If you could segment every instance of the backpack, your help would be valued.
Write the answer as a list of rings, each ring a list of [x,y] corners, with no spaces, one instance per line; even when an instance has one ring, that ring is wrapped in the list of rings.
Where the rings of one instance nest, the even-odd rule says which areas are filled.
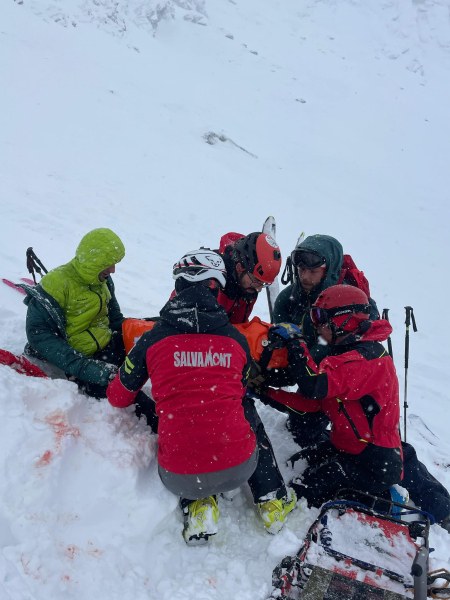
[[[244,237],[246,237],[242,234],[233,232],[230,232],[223,235],[220,240],[219,251],[220,254],[223,254],[228,246],[232,246],[235,242]]]
[[[344,253],[343,260],[339,279],[337,283],[340,284],[346,284],[351,285],[360,289],[370,298],[370,288],[369,283],[363,272],[357,268],[355,263],[350,255]]]

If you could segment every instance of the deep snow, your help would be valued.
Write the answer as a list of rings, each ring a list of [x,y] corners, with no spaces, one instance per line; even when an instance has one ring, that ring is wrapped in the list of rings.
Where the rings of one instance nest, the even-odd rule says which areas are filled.
[[[223,232],[258,230],[268,214],[276,215],[279,241],[284,257],[291,251],[300,232],[334,234],[366,273],[379,308],[390,307],[395,361],[404,398],[405,305],[413,305],[419,332],[411,332],[408,383],[408,438],[430,470],[450,489],[448,426],[448,369],[450,350],[445,338],[448,296],[450,120],[448,114],[450,71],[450,0],[227,0],[99,1],[83,0],[8,0],[0,7],[0,158],[2,235],[1,276],[16,280],[25,274],[25,249],[31,245],[48,269],[69,260],[83,234],[95,227],[110,227],[123,238],[127,252],[114,277],[120,305],[127,316],[154,316],[172,291],[171,266],[185,251],[200,245],[216,247]],[[264,532],[245,487],[230,501],[221,500],[220,535],[206,548],[187,548],[181,537],[181,520],[176,499],[159,483],[155,457],[157,439],[132,414],[82,396],[69,381],[26,378],[0,365],[0,438],[2,476],[0,483],[0,600],[88,599],[153,600],[263,600],[270,594],[272,569],[284,555],[295,552],[317,512],[301,503],[275,538]],[[1,286],[0,347],[20,354],[25,342],[25,308],[17,291]],[[292,475],[284,460],[297,449],[284,428],[284,416],[260,406],[286,480]],[[438,526],[431,527],[432,568],[450,568],[450,535]],[[266,300],[262,293],[254,314],[268,319]]]

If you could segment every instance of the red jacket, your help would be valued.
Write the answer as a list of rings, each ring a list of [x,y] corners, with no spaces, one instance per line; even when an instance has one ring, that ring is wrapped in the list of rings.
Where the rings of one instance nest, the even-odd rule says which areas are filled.
[[[224,291],[220,290],[218,296],[217,300],[227,313],[230,323],[237,324],[248,322],[252,310],[257,298],[256,294],[252,297],[237,296],[233,298],[228,296],[225,289]]]
[[[393,361],[380,342],[388,337],[392,329],[387,321],[380,320],[369,323],[369,328],[360,341],[356,341],[350,345],[333,347],[335,354],[322,360],[319,366],[314,363],[305,347],[306,360],[298,361],[295,368],[300,392],[290,393],[280,390],[271,390],[269,397],[297,411],[308,412],[323,411],[331,421],[332,425],[330,440],[337,449],[352,454],[359,454],[366,448],[368,443],[386,448],[401,448],[399,425],[400,415],[398,381]]]
[[[112,406],[123,407],[132,404],[140,388],[150,378],[159,421],[158,428],[159,439],[158,461],[163,468],[176,474],[190,474],[214,472],[239,465],[250,457],[256,447],[255,436],[244,414],[242,405],[250,356],[245,338],[229,323],[225,313],[207,288],[195,286],[182,291],[161,310],[161,319],[152,330],[144,333],[130,352],[116,377],[107,388],[107,396]]]
[[[222,236],[220,242],[219,252],[224,260],[227,272],[227,281],[225,289],[219,291],[217,301],[225,310],[228,316],[230,323],[237,324],[244,323],[248,321],[258,296],[257,292],[251,289],[244,291],[240,286],[237,277],[233,255],[233,244],[244,236],[242,234],[230,232]]]

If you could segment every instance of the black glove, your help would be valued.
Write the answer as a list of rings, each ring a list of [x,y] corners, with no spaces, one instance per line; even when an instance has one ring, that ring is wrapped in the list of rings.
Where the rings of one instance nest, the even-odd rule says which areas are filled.
[[[265,370],[262,369],[259,364],[254,361],[252,361],[250,368],[248,377],[247,382],[248,387],[254,390],[258,390],[265,386],[266,373]]]
[[[288,355],[289,365],[294,368],[305,360],[305,341],[295,338],[288,341],[286,345],[288,351]]]

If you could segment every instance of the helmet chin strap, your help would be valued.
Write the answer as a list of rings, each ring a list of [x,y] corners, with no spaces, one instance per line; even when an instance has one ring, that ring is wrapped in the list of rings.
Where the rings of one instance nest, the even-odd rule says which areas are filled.
[[[346,320],[338,327],[330,318],[329,323],[328,321],[332,334],[332,344],[335,345],[338,339],[351,334],[352,332],[347,332],[343,329],[345,326],[353,316],[353,313],[350,313]]]
[[[331,321],[329,321],[329,325],[332,332],[332,344],[338,344],[346,341],[349,343],[353,343],[360,340],[363,334],[369,330],[371,326],[371,320],[365,320],[360,322],[356,330],[349,332],[342,331],[342,329],[338,329],[336,325]],[[348,318],[341,326],[341,327],[345,325],[348,321]]]

